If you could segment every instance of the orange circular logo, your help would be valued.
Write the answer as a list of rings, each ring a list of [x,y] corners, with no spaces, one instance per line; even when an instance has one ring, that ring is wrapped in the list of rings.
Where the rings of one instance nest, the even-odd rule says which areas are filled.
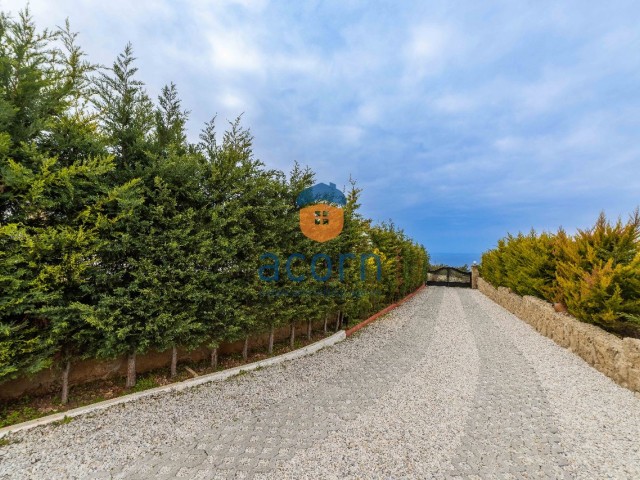
[[[300,228],[303,234],[314,241],[323,242],[330,240],[338,236],[342,231],[344,224],[344,218],[343,209],[329,204],[318,203],[300,209]]]
[[[298,196],[296,202],[300,209],[299,213],[300,217],[300,228],[302,233],[309,238],[318,242],[325,242],[338,236],[342,231],[344,224],[344,216],[342,207],[346,204],[346,197],[341,191],[337,189],[335,184],[331,183],[327,185],[323,183],[319,183],[302,191]]]

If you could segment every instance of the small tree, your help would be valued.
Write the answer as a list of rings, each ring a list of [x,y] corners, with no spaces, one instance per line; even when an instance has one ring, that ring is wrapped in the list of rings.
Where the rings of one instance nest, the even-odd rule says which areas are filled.
[[[86,61],[68,25],[53,32],[37,32],[26,9],[15,22],[4,15],[0,18],[0,48],[2,52],[0,66],[1,114],[0,153],[0,242],[4,247],[0,256],[0,279],[3,289],[0,323],[10,346],[5,374],[13,376],[22,372],[32,373],[50,364],[55,351],[62,367],[62,404],[67,402],[71,360],[91,355],[95,330],[90,321],[93,314],[92,279],[96,266],[95,256],[100,244],[99,225],[103,220],[102,206],[127,192],[127,188],[109,188],[105,179],[114,167],[112,159],[106,152],[92,116],[85,113],[84,107],[88,100],[88,73],[95,68]]]
[[[116,167],[110,178],[112,184],[117,185],[141,178],[140,201],[122,223],[105,225],[105,229],[101,232],[106,241],[98,254],[100,267],[96,277],[97,317],[96,324],[102,332],[103,338],[98,351],[100,356],[111,357],[127,353],[127,387],[134,387],[136,380],[136,353],[145,351],[153,345],[155,327],[149,317],[147,298],[144,293],[147,272],[138,266],[143,265],[150,227],[149,210],[145,208],[144,199],[153,181],[152,158],[149,153],[152,149],[152,129],[154,125],[153,105],[145,92],[143,83],[135,78],[137,70],[133,65],[135,60],[131,45],[127,45],[109,70],[101,73],[95,80],[95,105],[99,112],[101,130],[107,139],[114,156]]]

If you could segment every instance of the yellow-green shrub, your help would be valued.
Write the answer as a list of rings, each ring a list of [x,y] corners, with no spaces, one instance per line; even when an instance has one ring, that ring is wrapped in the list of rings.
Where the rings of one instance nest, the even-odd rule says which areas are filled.
[[[496,286],[504,286],[521,295],[533,295],[552,301],[554,297],[555,277],[555,259],[553,255],[554,243],[554,236],[547,233],[537,234],[532,230],[529,234],[525,235],[521,233],[515,236],[509,234],[503,239],[499,240],[497,248],[483,254],[482,259],[481,271],[483,278]]]
[[[592,323],[615,328],[618,322],[637,320],[640,313],[640,217],[637,210],[625,225],[620,219],[612,225],[602,213],[593,227],[587,230],[581,230],[573,237],[564,236],[558,239],[556,250],[558,261],[556,275],[559,289],[570,313],[580,319]]]
[[[479,268],[482,278],[495,286],[506,286],[505,283],[506,273],[504,269],[504,264],[502,260],[506,246],[506,239],[499,239],[497,245],[497,247],[482,254],[481,261]]]
[[[483,254],[482,258],[481,273],[484,279],[495,286],[504,286],[521,295],[532,295],[554,302],[563,302],[571,314],[582,321],[597,324],[609,330],[640,337],[640,214],[637,209],[626,224],[619,220],[612,225],[602,213],[592,228],[578,231],[575,235],[571,236],[561,229],[555,234],[544,233],[537,235],[533,230],[528,234],[509,235],[499,241],[496,248]]]

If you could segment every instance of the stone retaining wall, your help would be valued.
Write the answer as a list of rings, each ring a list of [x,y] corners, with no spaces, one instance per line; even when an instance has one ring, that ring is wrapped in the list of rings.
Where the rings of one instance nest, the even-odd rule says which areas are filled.
[[[552,305],[540,299],[530,296],[521,297],[505,287],[496,288],[481,278],[478,278],[478,289],[488,297],[530,325],[540,333],[550,338],[559,345],[568,349],[578,355],[595,368],[609,377],[622,386],[636,392],[640,392],[640,340],[632,338],[619,338],[593,325],[584,323],[569,315],[555,312]]]

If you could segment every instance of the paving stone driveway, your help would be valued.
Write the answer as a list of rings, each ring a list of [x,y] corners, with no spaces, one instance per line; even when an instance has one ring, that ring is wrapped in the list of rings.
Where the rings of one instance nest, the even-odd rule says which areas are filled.
[[[474,324],[473,332],[480,359],[479,382],[463,438],[456,457],[452,461],[456,468],[452,474],[464,477],[475,474],[483,478],[504,476],[510,474],[516,477],[547,478],[564,478],[568,476],[563,469],[568,463],[563,451],[557,421],[552,412],[549,402],[533,367],[502,330],[496,329],[491,319],[479,306],[474,296],[463,294],[461,298],[467,322]]]
[[[523,478],[640,479],[640,400],[585,364],[582,360],[542,336],[476,291],[433,286],[344,342],[316,354],[219,383],[209,384],[180,393],[148,398],[55,427],[44,427],[17,435],[13,444],[0,448],[0,479],[45,478],[108,478],[126,479],[311,478],[418,478],[519,479]]]
[[[412,366],[428,353],[437,314],[444,295],[444,289],[432,291],[429,307],[413,317],[401,334],[392,337],[362,361],[345,364],[338,358],[334,360],[341,374],[330,376],[321,384],[298,395],[292,402],[282,403],[261,411],[241,412],[223,427],[210,431],[199,432],[198,439],[181,449],[172,448],[170,453],[152,454],[120,475],[124,478],[231,478],[253,478],[256,473],[275,472],[278,463],[290,459],[296,450],[307,449],[324,440],[330,431],[335,431],[345,422],[356,421],[358,410],[364,408],[394,385],[395,380],[410,370]]]

